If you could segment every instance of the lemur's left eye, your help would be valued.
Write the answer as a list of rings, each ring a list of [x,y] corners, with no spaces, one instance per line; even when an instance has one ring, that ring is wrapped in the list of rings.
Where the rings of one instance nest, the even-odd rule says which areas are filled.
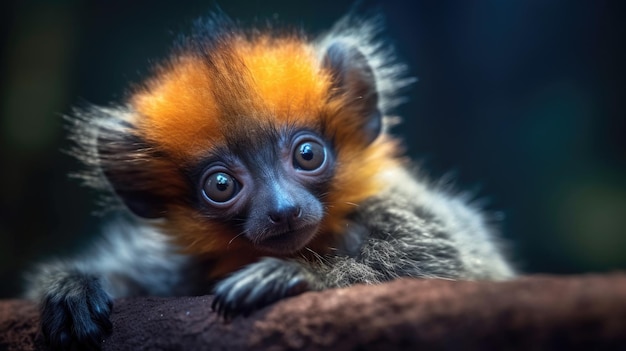
[[[294,161],[294,166],[299,169],[307,171],[311,171],[320,168],[324,164],[326,157],[326,151],[324,146],[319,143],[315,141],[304,141],[297,145],[294,151],[293,159]]]
[[[237,181],[230,175],[224,172],[216,172],[206,176],[203,187],[203,191],[207,198],[218,203],[223,203],[233,198],[237,191]]]

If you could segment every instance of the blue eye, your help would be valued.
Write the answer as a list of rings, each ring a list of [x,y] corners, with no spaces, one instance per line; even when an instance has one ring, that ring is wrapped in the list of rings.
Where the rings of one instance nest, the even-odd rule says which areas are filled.
[[[213,201],[220,203],[225,202],[233,198],[237,191],[237,181],[230,175],[224,172],[215,172],[206,177],[203,187],[203,191],[206,197]]]
[[[320,168],[323,165],[326,158],[326,151],[324,146],[315,141],[304,141],[297,145],[294,151],[293,158],[294,167],[301,170],[310,171]]]

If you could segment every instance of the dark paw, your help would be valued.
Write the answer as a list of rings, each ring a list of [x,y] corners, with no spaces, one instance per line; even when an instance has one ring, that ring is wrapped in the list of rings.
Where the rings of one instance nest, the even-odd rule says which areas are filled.
[[[68,276],[57,282],[54,289],[46,294],[41,304],[41,329],[48,345],[54,350],[99,350],[102,340],[111,333],[112,325],[109,318],[112,308],[112,301],[101,286],[97,278],[76,273]]]
[[[244,268],[218,283],[214,291],[215,296],[212,305],[212,309],[225,319],[228,320],[239,315],[247,316],[254,311],[271,304],[283,298],[300,294],[310,289],[310,277],[304,268],[297,263],[273,258],[266,258]]]

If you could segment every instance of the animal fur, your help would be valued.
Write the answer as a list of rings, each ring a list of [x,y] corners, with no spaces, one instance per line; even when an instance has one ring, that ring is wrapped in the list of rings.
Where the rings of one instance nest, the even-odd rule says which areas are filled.
[[[84,256],[40,265],[30,276],[29,296],[41,302],[43,332],[52,347],[97,346],[112,328],[108,319],[113,298],[138,295],[177,295],[215,293],[214,309],[226,318],[248,314],[275,301],[299,293],[361,283],[373,284],[401,277],[460,279],[507,279],[514,273],[502,255],[492,226],[480,210],[466,200],[412,172],[401,152],[398,141],[386,131],[391,111],[403,99],[396,93],[414,80],[406,76],[406,67],[395,59],[392,49],[379,39],[379,21],[347,16],[328,32],[313,40],[299,31],[273,28],[245,29],[220,14],[196,23],[193,33],[180,39],[171,57],[121,105],[80,110],[71,119],[76,154],[88,167],[81,177],[87,185],[111,194],[126,207],[103,230],[101,242]],[[295,192],[321,206],[322,215],[310,240],[296,250],[265,250],[257,242],[272,234],[268,227],[253,234],[260,208],[209,206],[197,189],[204,170],[217,162],[224,169],[243,169],[253,180],[240,186],[241,196],[254,203],[255,190],[246,184],[280,184],[282,175],[297,178]],[[282,169],[284,147],[290,165],[290,141],[303,133],[327,148],[325,168],[323,175]]]

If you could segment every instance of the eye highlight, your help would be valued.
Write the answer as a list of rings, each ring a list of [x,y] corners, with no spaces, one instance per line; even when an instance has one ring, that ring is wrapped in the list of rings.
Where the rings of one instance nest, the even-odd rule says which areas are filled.
[[[326,150],[324,146],[318,142],[309,140],[298,143],[294,150],[293,159],[294,167],[306,171],[312,171],[321,167],[324,163],[326,159]]]
[[[215,202],[220,203],[226,202],[231,199],[236,195],[238,188],[238,183],[232,176],[224,172],[214,172],[205,178],[202,190],[207,198]]]

